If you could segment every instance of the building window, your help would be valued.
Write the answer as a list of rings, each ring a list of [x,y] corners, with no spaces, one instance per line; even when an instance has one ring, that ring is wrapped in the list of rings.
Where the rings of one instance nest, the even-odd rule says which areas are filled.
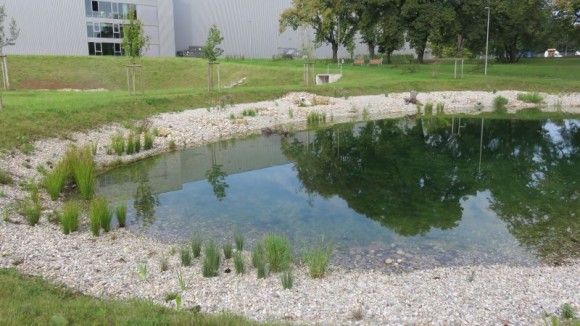
[[[124,3],[105,1],[89,0],[85,0],[86,16],[89,17],[101,18],[116,19],[129,19],[129,13],[132,12],[137,19],[136,5]]]
[[[88,42],[89,55],[98,55],[96,56],[109,55],[120,56],[124,54],[120,43],[102,42]]]
[[[92,1],[92,11],[94,12],[98,12],[99,10],[99,2],[97,1]]]

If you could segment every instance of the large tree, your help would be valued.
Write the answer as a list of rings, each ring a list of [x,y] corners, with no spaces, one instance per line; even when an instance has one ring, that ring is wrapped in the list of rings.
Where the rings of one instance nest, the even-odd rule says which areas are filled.
[[[359,16],[359,28],[362,40],[369,46],[369,53],[371,57],[374,55],[375,46],[379,46],[379,52],[387,55],[387,63],[391,63],[391,53],[404,45],[404,34],[405,30],[403,21],[400,15],[401,0],[368,0],[361,3],[357,11]]]
[[[436,0],[405,0],[401,8],[401,16],[406,24],[407,33],[406,37],[412,48],[414,48],[417,55],[417,59],[419,63],[423,63],[424,55],[427,45],[429,39],[438,28],[438,23],[440,12],[438,12],[440,2]]]
[[[314,30],[315,36],[315,43],[319,44],[324,43],[332,45],[333,59],[337,61],[339,44],[347,47],[352,45],[355,34],[357,30],[357,21],[352,2],[344,0],[293,0],[293,6],[283,12],[279,20],[280,33],[283,33],[290,26],[294,31],[305,25],[309,26]]]

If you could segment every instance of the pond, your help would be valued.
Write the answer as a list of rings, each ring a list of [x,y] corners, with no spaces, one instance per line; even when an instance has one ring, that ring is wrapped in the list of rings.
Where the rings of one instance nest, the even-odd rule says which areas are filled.
[[[242,232],[250,246],[268,233],[285,234],[299,251],[324,239],[334,246],[333,262],[347,268],[424,268],[438,266],[473,264],[503,264],[534,265],[542,262],[557,263],[580,256],[580,120],[532,120],[432,117],[350,123],[296,133],[289,136],[272,135],[225,141],[198,148],[192,148],[148,159],[99,175],[98,192],[114,202],[127,201],[129,228],[148,236],[175,243],[187,241],[194,233],[220,241],[232,240],[234,231]]]

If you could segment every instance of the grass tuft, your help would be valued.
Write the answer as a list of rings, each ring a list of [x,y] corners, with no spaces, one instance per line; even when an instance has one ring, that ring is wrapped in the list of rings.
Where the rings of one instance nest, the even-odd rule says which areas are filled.
[[[79,214],[80,208],[78,202],[69,202],[64,205],[62,214],[60,220],[61,228],[64,234],[69,234],[70,232],[74,232],[78,230],[78,224]]]
[[[245,272],[245,264],[242,253],[239,251],[237,251],[234,255],[234,262],[235,272],[237,275],[244,274]]]
[[[218,249],[213,240],[210,240],[206,246],[204,252],[204,257],[202,267],[202,275],[205,277],[214,277],[218,275],[218,271],[220,266],[220,255]]]
[[[534,93],[520,93],[517,95],[517,99],[524,102],[528,103],[532,103],[539,104],[543,102],[544,98],[538,93],[536,92],[532,92]]]
[[[144,135],[144,141],[143,148],[144,150],[148,150],[152,149],[153,145],[153,137],[151,133],[147,132],[145,132]]]
[[[75,147],[70,148],[66,156],[73,172],[73,176],[78,189],[83,199],[88,200],[93,196],[96,176],[94,160],[90,147],[86,146],[85,148],[79,149]]]
[[[312,278],[320,278],[324,277],[329,261],[332,250],[331,245],[326,245],[322,242],[304,253],[303,259],[308,267],[309,273]]]
[[[323,113],[314,112],[310,112],[307,117],[307,124],[310,125],[315,125],[322,124],[326,122],[326,115]]]
[[[424,107],[425,113],[425,115],[432,115],[433,113],[433,103],[429,102],[427,102]]]
[[[494,106],[495,112],[505,112],[506,110],[506,106],[508,103],[508,99],[502,96],[498,96],[494,98]]]
[[[232,257],[233,249],[231,242],[227,241],[228,242],[224,242],[222,245],[223,250],[225,259],[229,259]]]
[[[258,279],[267,277],[266,259],[265,255],[266,255],[264,248],[261,243],[258,243],[254,248],[252,251],[252,264],[257,270],[257,277]]]
[[[45,175],[42,182],[43,186],[47,191],[53,201],[57,199],[64,188],[67,179],[70,175],[70,168],[65,159],[55,166],[53,170]]]
[[[266,257],[269,265],[270,271],[275,272],[280,272],[290,267],[293,257],[291,248],[287,238],[283,236],[273,234],[269,234],[265,236],[264,242],[265,244]]]
[[[125,227],[126,225],[126,219],[127,207],[126,202],[123,202],[120,204],[115,208],[117,220],[118,220],[119,227]]]
[[[115,153],[119,156],[122,156],[125,150],[125,141],[123,136],[120,132],[111,137],[111,144],[110,146]]]
[[[238,251],[243,251],[244,247],[244,238],[243,234],[239,231],[235,231],[234,234],[234,240],[237,252]]]
[[[439,114],[443,114],[444,112],[444,110],[445,104],[441,102],[438,102],[436,106],[436,113]]]
[[[134,137],[132,133],[128,136],[127,140],[126,149],[126,154],[130,155],[135,153],[135,148]]]
[[[181,264],[184,266],[191,266],[192,260],[191,252],[189,247],[185,245],[180,248],[180,252]]]
[[[201,256],[201,251],[203,240],[201,236],[197,235],[196,235],[191,238],[190,243],[191,248],[193,255],[194,258],[197,258]]]
[[[106,198],[100,197],[95,199],[90,203],[89,212],[91,224],[91,231],[94,236],[99,236],[101,226],[105,232],[109,232],[111,223],[112,217]]]
[[[160,264],[160,270],[163,272],[168,270],[169,269],[169,265],[168,258],[166,257],[161,257],[159,262]]]
[[[10,185],[13,183],[13,179],[8,172],[5,171],[0,169],[0,184],[6,185]]]
[[[281,282],[284,289],[291,289],[293,286],[293,275],[290,269],[283,271],[283,273],[281,275]]]

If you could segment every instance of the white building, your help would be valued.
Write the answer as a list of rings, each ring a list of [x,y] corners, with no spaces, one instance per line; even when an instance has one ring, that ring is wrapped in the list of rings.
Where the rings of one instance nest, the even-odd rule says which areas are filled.
[[[224,50],[224,56],[262,58],[270,58],[274,55],[281,54],[284,49],[301,49],[305,36],[303,31],[294,31],[290,29],[283,33],[279,34],[279,17],[284,10],[292,6],[292,0],[114,0],[3,0],[8,17],[14,17],[21,31],[15,46],[6,47],[3,51],[7,54],[97,55],[121,55],[122,25],[126,21],[129,11],[134,10],[138,19],[142,21],[146,35],[150,36],[150,46],[145,54],[149,56],[175,57],[177,51],[187,49],[191,46],[200,46],[205,43],[208,31],[213,24],[217,25],[225,39],[221,45]],[[315,50],[315,56],[321,58],[332,57],[332,52],[330,46],[323,44]],[[368,54],[366,45],[359,44],[354,54]],[[351,57],[342,46],[339,51],[339,56],[344,58]],[[408,49],[403,53],[414,53]]]

